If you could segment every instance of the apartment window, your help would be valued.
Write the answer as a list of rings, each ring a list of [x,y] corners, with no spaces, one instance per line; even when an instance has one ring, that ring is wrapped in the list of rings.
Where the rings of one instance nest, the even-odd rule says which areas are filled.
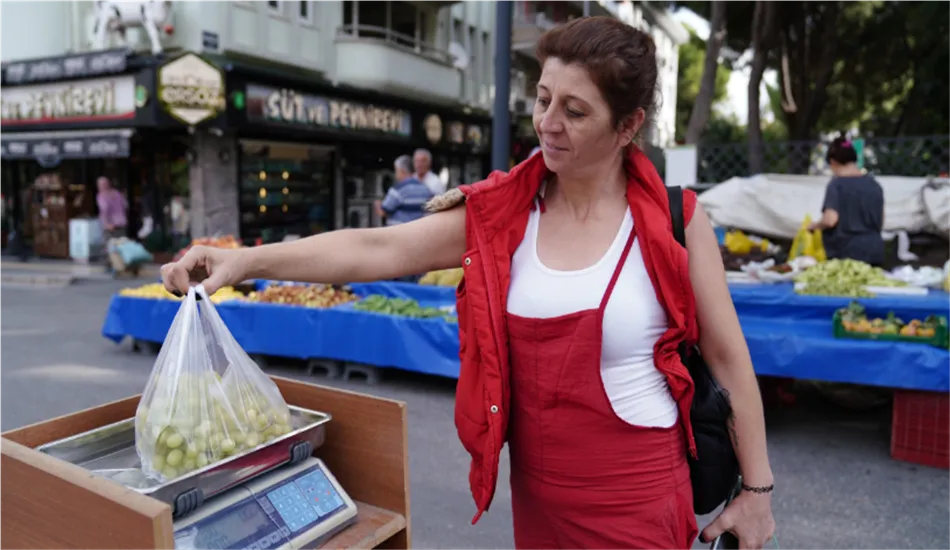
[[[312,22],[312,6],[310,1],[299,1],[298,16],[301,21],[308,22]]]
[[[453,19],[453,24],[452,28],[453,30],[451,40],[457,42],[464,45],[464,39],[463,22],[459,19],[455,18],[457,19]]]
[[[381,39],[423,52],[432,50],[430,45],[436,28],[430,28],[431,19],[429,13],[410,2],[394,1],[362,1],[343,1],[343,32],[351,36]]]
[[[278,1],[268,1],[267,3],[269,8],[272,10],[276,11],[280,11],[280,2]]]
[[[483,88],[485,91],[484,103],[488,103],[490,99],[488,96],[488,90],[493,79],[492,70],[493,64],[491,54],[492,49],[491,36],[489,32],[483,32],[481,45],[482,47],[482,57],[483,61],[482,66],[482,78]]]

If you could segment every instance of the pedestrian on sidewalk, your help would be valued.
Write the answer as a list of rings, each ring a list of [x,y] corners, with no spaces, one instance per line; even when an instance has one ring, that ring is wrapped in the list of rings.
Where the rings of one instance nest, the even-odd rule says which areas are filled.
[[[433,196],[441,194],[446,191],[446,183],[442,181],[440,177],[431,171],[432,165],[432,156],[430,151],[423,148],[415,150],[413,156],[413,166],[415,171],[413,176],[425,185],[429,189]]]
[[[123,194],[118,190],[114,188],[109,178],[102,176],[97,179],[97,202],[99,213],[99,218],[103,234],[103,239],[108,248],[110,239],[118,239],[126,236],[128,203]],[[107,251],[105,258],[107,272],[113,272],[112,265]]]
[[[378,280],[462,266],[465,275],[457,290],[461,367],[456,393],[455,423],[461,442],[472,458],[469,479],[479,518],[492,504],[498,477],[499,456],[507,442],[511,459],[510,485],[516,548],[690,548],[698,535],[688,459],[697,449],[690,413],[696,386],[679,352],[698,345],[712,375],[729,394],[733,412],[727,426],[743,477],[742,491],[701,534],[707,541],[727,531],[736,535],[742,548],[762,548],[775,529],[771,510],[772,474],[767,451],[762,403],[749,353],[726,282],[721,256],[711,223],[691,191],[681,194],[685,248],[676,239],[667,188],[650,161],[635,143],[657,101],[656,45],[648,34],[611,17],[577,18],[544,34],[536,48],[542,68],[532,120],[543,150],[505,173],[493,172],[487,180],[450,190],[430,203],[432,215],[391,227],[330,232],[292,242],[235,250],[194,247],[179,262],[162,267],[163,282],[170,291],[184,293],[192,282],[201,282],[209,292],[250,278],[336,283]]]
[[[386,226],[394,226],[417,220],[425,215],[424,205],[433,198],[433,194],[428,187],[413,174],[413,161],[408,155],[402,155],[394,161],[395,184],[388,190],[384,199],[376,204],[377,214],[384,218]],[[419,274],[408,274],[394,279],[401,282],[416,282]]]

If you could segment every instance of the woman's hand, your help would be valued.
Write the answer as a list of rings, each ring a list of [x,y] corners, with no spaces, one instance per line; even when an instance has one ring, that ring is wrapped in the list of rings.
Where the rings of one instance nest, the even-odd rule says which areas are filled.
[[[209,296],[222,287],[239,283],[246,278],[248,268],[247,256],[248,250],[234,249],[225,249],[203,246],[194,246],[179,261],[163,265],[161,269],[162,280],[165,287],[170,293],[185,294],[192,283],[203,285]]]
[[[761,549],[774,536],[775,524],[771,509],[771,494],[758,494],[746,491],[742,491],[723,511],[712,523],[703,530],[699,540],[706,542],[710,542],[723,533],[729,531],[738,537],[740,549]]]

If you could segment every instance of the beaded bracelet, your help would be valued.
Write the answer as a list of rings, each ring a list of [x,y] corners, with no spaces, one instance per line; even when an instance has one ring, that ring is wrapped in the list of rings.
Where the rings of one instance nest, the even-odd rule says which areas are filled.
[[[765,494],[773,492],[775,484],[761,487],[748,486],[743,483],[741,486],[742,490],[758,494]]]

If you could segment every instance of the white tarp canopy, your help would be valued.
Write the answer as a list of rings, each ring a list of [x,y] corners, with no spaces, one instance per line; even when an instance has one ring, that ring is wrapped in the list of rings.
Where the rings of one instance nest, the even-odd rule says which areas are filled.
[[[773,174],[764,174],[748,178],[734,178],[713,187],[699,196],[699,200],[710,218],[716,225],[736,228],[765,236],[793,239],[806,215],[816,221],[820,216],[826,187],[830,180],[829,176],[808,176]],[[891,233],[904,231],[910,234],[924,232],[950,237],[950,186],[945,179],[931,182],[924,178],[889,176],[874,176],[883,188],[885,201],[884,232]]]

